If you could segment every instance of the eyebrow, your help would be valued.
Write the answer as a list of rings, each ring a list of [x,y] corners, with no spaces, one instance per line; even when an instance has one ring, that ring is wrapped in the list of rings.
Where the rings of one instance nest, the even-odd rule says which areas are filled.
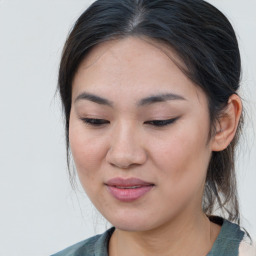
[[[137,103],[137,106],[142,106],[149,105],[154,103],[165,102],[171,100],[187,100],[182,96],[177,94],[171,93],[162,93],[164,94],[159,94],[150,96],[142,99]],[[88,100],[96,103],[102,105],[106,105],[112,107],[113,107],[114,103],[113,102],[99,96],[89,93],[84,92],[82,93],[76,97],[75,102],[79,101],[80,100]]]
[[[177,94],[171,93],[165,93],[163,94],[153,95],[146,98],[141,99],[138,104],[138,106],[143,106],[155,103],[161,102],[165,102],[171,100],[187,100],[182,96]]]
[[[89,93],[84,92],[79,95],[78,96],[75,100],[75,102],[79,101],[80,100],[88,100],[96,103],[101,105],[105,105],[113,107],[114,103],[106,99],[96,95]]]

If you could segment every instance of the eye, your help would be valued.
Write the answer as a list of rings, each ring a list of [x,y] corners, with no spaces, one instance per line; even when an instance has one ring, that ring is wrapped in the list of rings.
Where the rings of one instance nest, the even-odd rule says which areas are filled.
[[[93,126],[99,126],[109,123],[109,121],[102,119],[86,118],[81,118],[82,121],[87,124]]]
[[[178,118],[179,117],[175,118],[174,118],[166,120],[154,120],[146,121],[145,124],[149,124],[157,127],[160,127],[169,125],[175,122]]]

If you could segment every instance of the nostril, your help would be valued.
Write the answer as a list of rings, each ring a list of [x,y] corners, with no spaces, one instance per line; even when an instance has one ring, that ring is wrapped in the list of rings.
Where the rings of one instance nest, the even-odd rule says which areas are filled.
[[[133,164],[124,165],[122,164],[123,165],[115,163],[111,163],[112,166],[117,167],[120,169],[126,169],[130,168]]]
[[[116,152],[112,151],[110,152],[108,152],[106,159],[108,163],[119,168],[126,169],[130,167],[134,162],[132,155],[126,154],[120,154],[120,152]]]
[[[141,165],[145,162],[147,158],[146,153],[144,150],[144,149],[138,147],[134,150],[126,150],[118,148],[111,148],[107,153],[106,157],[106,161],[113,166],[123,169],[127,169],[133,167],[131,166]]]

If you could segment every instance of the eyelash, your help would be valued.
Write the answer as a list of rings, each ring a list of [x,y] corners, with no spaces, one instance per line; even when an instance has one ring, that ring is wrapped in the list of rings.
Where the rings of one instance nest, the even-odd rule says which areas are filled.
[[[174,119],[162,120],[158,120],[146,121],[145,124],[149,124],[154,126],[159,127],[167,126],[175,122],[178,118],[172,118]]]
[[[95,126],[99,126],[109,123],[109,121],[102,119],[85,118],[81,118],[81,120],[85,123],[89,125]]]
[[[81,119],[85,124],[97,127],[104,125],[109,123],[109,121],[102,119],[85,118],[81,118]],[[178,118],[172,118],[174,119],[162,120],[156,120],[146,121],[145,124],[149,124],[158,127],[162,127],[167,126],[175,122]]]

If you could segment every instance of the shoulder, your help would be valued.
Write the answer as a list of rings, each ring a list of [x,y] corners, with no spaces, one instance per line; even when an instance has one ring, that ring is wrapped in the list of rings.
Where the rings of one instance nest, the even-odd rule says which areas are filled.
[[[112,227],[102,234],[94,236],[75,244],[55,254],[51,255],[52,256],[78,256],[82,255],[91,256],[98,255],[105,256],[109,255],[107,253],[108,243],[111,236],[114,231],[115,227]]]
[[[98,235],[93,237],[92,237],[77,243],[71,246],[70,246],[63,250],[55,254],[51,255],[52,256],[73,256],[78,255],[79,252],[82,251],[85,253],[87,253],[89,255],[93,255],[93,246],[97,240],[98,240],[100,235]]]
[[[220,217],[215,216],[211,216],[210,220],[217,224],[221,225],[221,229],[216,240],[215,241],[211,250],[207,255],[208,256],[217,256],[215,255],[222,256],[232,255],[241,256],[256,256],[256,255],[240,255],[239,252],[239,248],[241,243],[244,239],[245,235],[245,233],[238,224],[234,223]]]
[[[239,248],[239,256],[256,256],[256,241],[252,242],[251,241],[247,241],[244,239],[245,240],[241,241]]]
[[[240,226],[225,219],[223,219],[223,223],[222,226],[221,231],[216,241],[215,245],[218,245],[218,249],[224,254],[219,253],[218,255],[228,255],[249,256],[256,256],[256,246],[255,242],[253,243],[248,233]]]

